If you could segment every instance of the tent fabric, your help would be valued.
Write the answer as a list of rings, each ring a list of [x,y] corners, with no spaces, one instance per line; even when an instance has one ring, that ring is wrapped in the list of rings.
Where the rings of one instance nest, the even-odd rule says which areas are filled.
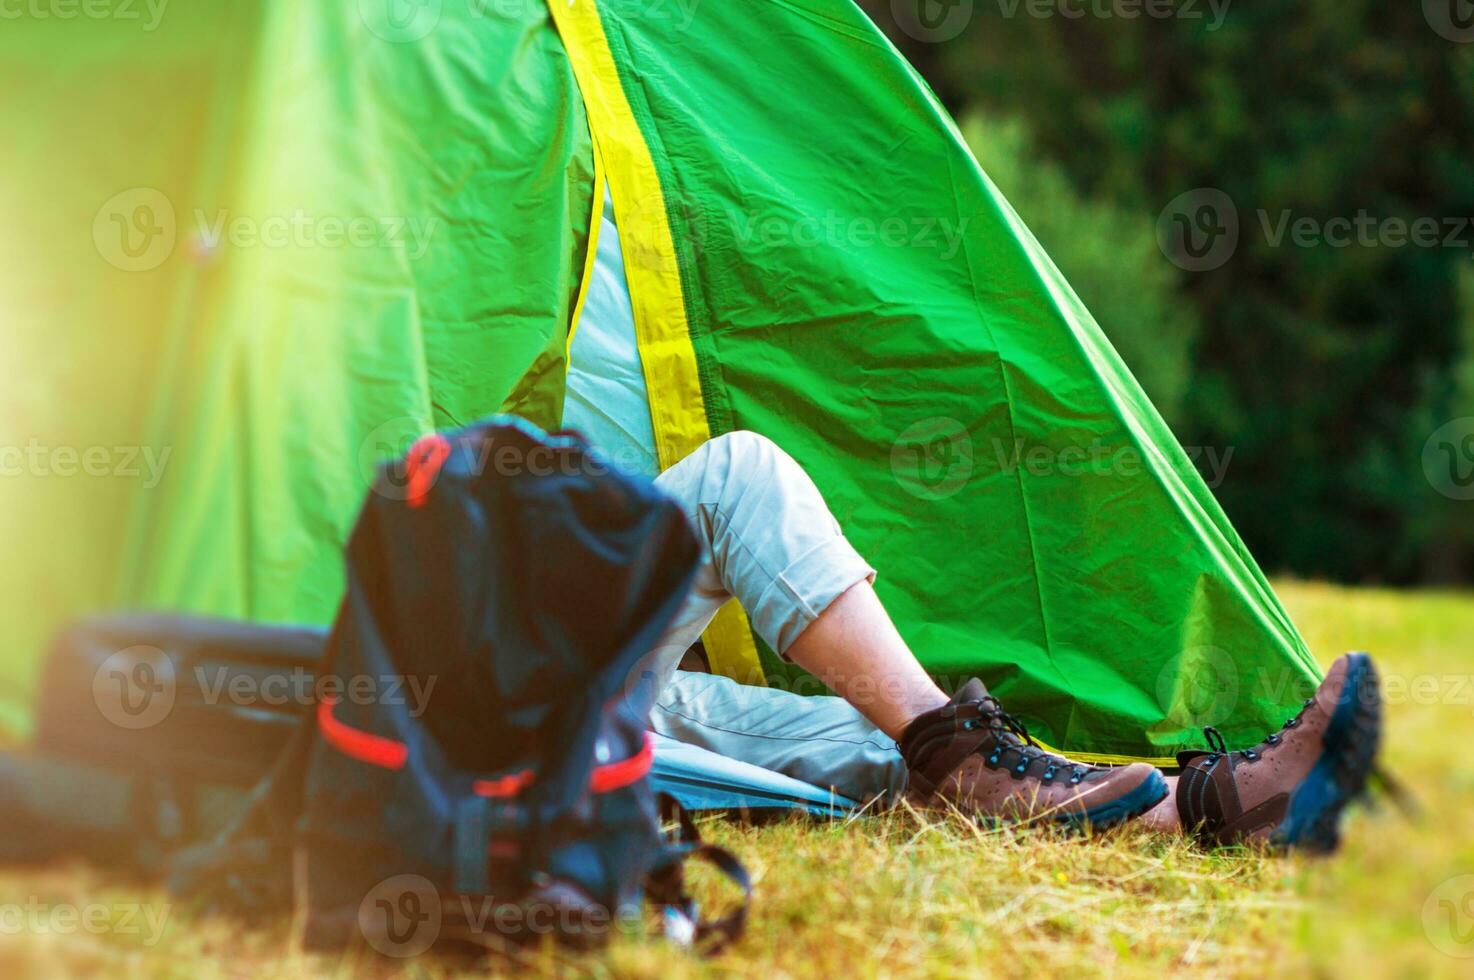
[[[430,35],[410,43],[348,0],[306,4],[268,0],[184,4],[146,33],[109,20],[21,18],[0,31],[0,105],[7,121],[7,179],[0,200],[14,233],[0,236],[8,313],[0,445],[39,450],[24,479],[0,480],[0,527],[14,556],[1,581],[14,654],[4,659],[3,717],[9,728],[25,728],[39,653],[52,630],[85,610],[146,606],[274,622],[327,623],[343,590],[342,547],[377,463],[431,428],[464,424],[505,407],[549,428],[559,422],[569,313],[579,284],[593,204],[591,139],[571,71],[545,10],[525,3],[484,17],[478,5],[446,5]],[[95,478],[51,465],[60,452],[102,451]]]
[[[606,189],[592,268],[574,324],[570,347],[562,425],[582,432],[610,458],[633,471],[654,477],[660,470],[650,409],[649,390],[645,381],[613,201]],[[762,674],[757,662],[756,639],[739,604],[732,602],[722,609],[703,637],[709,663],[717,672],[748,682],[762,682]]]
[[[1210,722],[1242,741],[1277,723],[1317,671],[1307,648],[1177,441],[1059,272],[978,166],[936,99],[855,6],[823,0],[794,0],[765,6],[762,18],[732,5],[700,10],[686,22],[644,16],[636,1],[552,6],[605,160],[617,141],[639,139],[650,152],[625,151],[625,197],[610,165],[614,197],[637,315],[671,305],[640,292],[677,289],[694,352],[683,382],[650,387],[658,443],[664,402],[684,405],[695,381],[710,431],[751,428],[776,440],[809,470],[859,549],[879,570],[881,595],[926,666],[955,685],[976,672],[1047,742],[1107,761],[1146,758],[1166,764]],[[795,684],[795,670],[758,645],[763,676]],[[752,78],[782,78],[790,99],[754,98]],[[652,181],[659,189],[659,208],[638,195]],[[732,51],[743,51],[744,71],[732,71]]]
[[[880,594],[923,663],[947,685],[977,673],[1047,743],[1091,758],[1171,760],[1207,723],[1244,742],[1279,723],[1317,672],[1308,650],[1229,522],[1103,332],[975,161],[927,87],[850,0],[778,0],[757,7],[713,3],[660,16],[638,0],[437,6],[434,23],[382,21],[354,0],[221,2],[172,11],[149,33],[126,38],[109,22],[22,20],[0,35],[0,91],[11,136],[0,208],[13,219],[0,268],[14,312],[1,446],[105,450],[114,465],[105,478],[0,480],[0,517],[14,556],[0,585],[19,654],[5,661],[5,720],[23,725],[37,650],[55,624],[89,607],[150,606],[277,622],[327,622],[342,591],[341,547],[375,464],[433,426],[459,425],[502,408],[556,427],[578,312],[602,202],[596,168],[609,182],[657,459],[665,468],[710,436],[742,427],[768,435],[808,469],[854,544],[878,570]],[[731,605],[705,637],[714,668],[750,682],[803,687],[810,680],[763,648]],[[123,449],[158,463],[156,480],[127,474]]]

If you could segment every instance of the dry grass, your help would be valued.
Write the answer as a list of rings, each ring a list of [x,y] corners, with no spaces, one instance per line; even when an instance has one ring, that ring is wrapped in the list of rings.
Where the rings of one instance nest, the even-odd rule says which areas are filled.
[[[1425,927],[1424,908],[1435,888],[1452,876],[1474,873],[1474,762],[1465,748],[1474,736],[1474,666],[1467,647],[1474,634],[1474,597],[1373,591],[1284,583],[1281,593],[1313,646],[1326,660],[1352,646],[1372,649],[1389,679],[1389,737],[1385,760],[1415,788],[1429,815],[1416,827],[1389,811],[1354,815],[1342,854],[1331,862],[1272,858],[1245,850],[1206,851],[1137,829],[1082,842],[1035,830],[979,830],[958,822],[901,814],[837,824],[786,822],[761,828],[708,822],[706,834],[740,853],[756,877],[757,894],[748,936],[734,950],[702,962],[656,942],[624,941],[599,954],[571,957],[548,948],[534,952],[521,968],[549,974],[670,977],[736,973],[764,976],[1145,975],[1185,969],[1206,975],[1464,976],[1474,972],[1474,959],[1451,958],[1436,945],[1474,956],[1474,938],[1460,945],[1435,901]],[[287,921],[263,931],[242,931],[220,921],[194,921],[173,908],[158,942],[119,930],[0,936],[0,967],[8,976],[240,977],[446,976],[517,972],[518,964],[495,962],[470,970],[441,961],[391,962],[360,954],[327,960],[293,950]],[[0,901],[164,906],[163,895],[134,892],[80,868],[0,877]],[[1474,930],[1474,916],[1465,914],[1458,923]],[[1462,912],[1474,912],[1474,892]]]

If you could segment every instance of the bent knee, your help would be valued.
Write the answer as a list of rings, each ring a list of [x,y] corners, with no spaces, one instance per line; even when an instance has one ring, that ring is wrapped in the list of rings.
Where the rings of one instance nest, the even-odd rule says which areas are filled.
[[[767,437],[751,430],[735,430],[712,438],[708,443],[712,451],[734,456],[755,456],[781,450]]]
[[[801,488],[811,484],[800,465],[772,440],[753,431],[737,430],[712,438],[657,478],[656,484],[679,499],[689,497],[694,503],[712,503],[729,494],[738,493],[756,485],[771,487]]]
[[[735,430],[713,438],[703,447],[711,454],[713,459],[721,460],[732,472],[754,475],[766,472],[770,474],[797,468],[798,464],[780,447],[768,437],[749,430]]]

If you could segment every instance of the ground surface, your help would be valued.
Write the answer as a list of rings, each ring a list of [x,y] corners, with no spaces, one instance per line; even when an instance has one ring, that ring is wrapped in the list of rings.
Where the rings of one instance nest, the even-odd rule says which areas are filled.
[[[1341,856],[1331,861],[1283,860],[1240,851],[1209,852],[1140,831],[1079,842],[1030,831],[979,832],[955,822],[925,822],[903,815],[843,824],[786,823],[757,829],[709,823],[706,834],[742,854],[758,881],[748,938],[718,958],[702,963],[658,943],[627,941],[600,955],[564,957],[545,949],[523,964],[540,972],[602,976],[692,976],[706,973],[825,977],[919,975],[1156,975],[1184,969],[1208,975],[1474,976],[1474,876],[1474,844],[1474,596],[1361,591],[1283,582],[1280,592],[1310,643],[1324,660],[1355,646],[1376,652],[1387,681],[1389,732],[1383,758],[1417,793],[1429,815],[1416,827],[1388,809],[1354,815]],[[457,976],[514,971],[507,962],[469,971],[441,962],[309,957],[293,950],[288,922],[263,932],[244,932],[219,922],[195,922],[160,895],[135,891],[83,869],[69,868],[42,875],[0,874],[0,976],[231,977]],[[103,906],[115,920],[132,917],[133,929],[36,929],[9,902],[44,908]],[[156,940],[145,916],[167,914]]]

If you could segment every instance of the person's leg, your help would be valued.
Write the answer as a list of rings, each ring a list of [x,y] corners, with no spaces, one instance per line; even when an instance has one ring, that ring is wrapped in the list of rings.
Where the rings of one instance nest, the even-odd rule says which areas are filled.
[[[1022,729],[975,680],[950,700],[937,688],[905,645],[869,584],[875,573],[848,544],[811,479],[772,442],[752,433],[734,433],[712,440],[656,480],[685,509],[702,544],[703,562],[692,598],[645,665],[653,693],[668,688],[681,654],[696,638],[728,595],[738,598],[755,630],[772,648],[826,681],[878,727],[899,737],[911,795],[924,804],[954,806],[985,815],[1042,818],[1102,827],[1137,815],[1157,803],[1166,790],[1154,768],[1140,764],[1109,771],[1045,753],[1018,736]]]
[[[1165,833],[1178,833],[1184,831],[1177,808],[1176,795],[1180,776],[1164,776],[1169,791],[1167,795],[1159,804],[1140,816],[1142,824],[1154,830]]]
[[[1041,751],[976,679],[947,700],[917,663],[869,586],[874,573],[843,537],[817,489],[798,465],[770,441],[750,433],[734,433],[711,441],[656,480],[684,507],[702,545],[703,559],[693,596],[646,663],[654,692],[667,687],[680,657],[730,596],[740,599],[760,637],[825,681],[885,732],[898,735],[911,795],[993,815],[1049,818],[1099,827],[1146,814],[1148,824],[1162,830],[1209,831],[1216,840],[1273,839],[1290,846],[1333,847],[1342,809],[1363,787],[1374,757],[1381,718],[1375,671],[1366,655],[1345,656],[1335,664],[1304,712],[1254,750],[1203,753],[1170,786],[1154,768],[1141,763],[1107,770]]]
[[[785,652],[789,659],[808,670],[867,717],[878,729],[899,740],[908,724],[920,714],[946,704],[948,698],[925,671],[900,636],[868,580],[860,580],[838,597],[795,639]]]
[[[756,632],[775,650],[823,680],[893,739],[916,714],[946,703],[947,697],[923,670],[894,627],[870,584],[875,572],[850,546],[811,480],[798,464],[771,441],[749,432],[734,432],[709,441],[654,481],[684,508],[701,543],[703,556],[691,597],[641,668],[654,698],[670,681],[682,654],[700,635],[723,604],[734,596],[742,603]]]
[[[801,780],[861,803],[880,796],[898,800],[906,785],[906,767],[894,740],[879,730],[843,698],[818,694],[806,695],[771,688],[745,685],[723,676],[679,670],[660,696],[650,716],[650,728],[661,735]]]
[[[893,739],[842,697],[809,696],[764,687],[749,687],[725,678],[676,670],[684,652],[698,639],[722,605],[737,595],[745,601],[759,631],[778,650],[804,650],[803,663],[869,707],[886,727],[898,731],[911,707],[901,707],[905,699],[915,699],[916,708],[946,699],[915,662],[881,608],[868,581],[874,572],[848,545],[808,476],[773,444],[750,433],[736,433],[710,441],[663,474],[655,482],[684,508],[701,545],[702,556],[693,587],[674,620],[635,673],[652,731],[864,801],[885,794],[896,799],[905,788],[906,768]],[[878,679],[887,661],[900,662],[901,684],[885,685],[866,679],[870,654],[851,655],[839,645],[853,643],[854,649],[872,651]]]

